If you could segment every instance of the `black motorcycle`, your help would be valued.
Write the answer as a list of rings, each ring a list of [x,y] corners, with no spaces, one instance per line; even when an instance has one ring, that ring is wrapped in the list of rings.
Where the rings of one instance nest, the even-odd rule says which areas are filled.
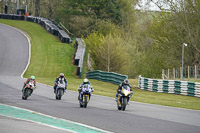
[[[22,91],[22,98],[23,100],[27,100],[28,97],[31,96],[32,93],[35,88],[34,82],[33,81],[29,81],[25,86],[23,90]]]
[[[123,87],[122,85],[122,90],[119,92],[117,100],[117,104],[118,110],[123,110],[124,111],[125,110],[129,100],[130,100],[130,98],[132,95],[132,91],[131,91],[129,86],[128,85],[124,85]]]

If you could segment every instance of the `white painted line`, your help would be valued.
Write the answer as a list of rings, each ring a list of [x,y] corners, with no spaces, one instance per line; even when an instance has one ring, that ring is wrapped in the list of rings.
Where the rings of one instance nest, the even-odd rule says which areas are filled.
[[[0,103],[1,105],[8,106],[14,108],[23,110],[33,113],[37,113],[37,114],[45,116],[50,118],[63,120],[68,122],[72,122],[71,123],[80,125],[86,127],[96,130],[103,132],[110,133],[114,133],[109,131],[108,131],[94,127],[90,126],[80,123],[64,119],[56,117],[55,117],[48,115],[37,112],[27,109],[22,108],[9,105]],[[44,125],[55,128],[59,129],[61,129],[53,126],[49,126],[49,125],[38,122],[33,121],[29,120],[25,120],[27,121],[30,121],[36,123]],[[14,118],[16,117],[12,117],[10,118]],[[15,119],[19,119],[21,118],[17,118]],[[68,131],[73,132],[71,130]],[[4,116],[5,116],[7,115],[2,115]],[[25,119],[20,119],[23,120]],[[0,114],[1,115],[3,114]]]
[[[1,114],[0,115],[2,116],[10,118],[15,119],[26,121],[34,123],[41,125],[42,125],[53,128],[66,131],[73,133],[78,133],[70,130],[69,130],[61,128],[54,126],[53,126],[39,122],[34,121],[25,119],[18,118],[5,115]]]
[[[25,68],[21,75],[21,78],[25,78],[23,76],[27,69],[30,63],[31,53],[31,45],[30,40],[27,35],[20,30],[14,27],[4,24],[1,23],[1,24],[14,29],[22,34],[27,38],[29,46],[29,54],[28,63]]]
[[[16,28],[8,25],[2,24],[4,25],[12,28],[16,30],[22,34],[27,38],[29,45],[29,52],[28,65],[27,63],[26,67],[21,75],[21,78],[25,78],[23,76],[27,69],[30,63],[31,53],[31,45],[30,40],[27,35],[23,33],[23,32]],[[61,119],[63,120],[68,121],[72,123],[81,125],[92,129],[98,130],[104,132],[111,133],[113,132],[105,131],[105,130],[90,126],[80,123],[71,121],[69,120]],[[30,121],[36,123],[44,125],[51,127],[53,127],[59,129],[61,129],[53,126],[50,126],[46,124],[41,123],[32,121],[31,120],[27,120],[25,121]],[[38,114],[49,117],[53,118],[57,118],[55,117],[54,117],[47,115],[37,112]],[[9,106],[15,108],[22,109],[22,108],[12,106],[4,104],[1,105],[4,105]],[[35,112],[27,109],[23,109],[26,110],[31,112]],[[43,84],[42,82],[41,84]],[[49,84],[48,86],[50,86]],[[62,118],[58,118],[60,119]],[[24,120],[23,118],[22,120]],[[72,132],[71,130],[70,132]]]

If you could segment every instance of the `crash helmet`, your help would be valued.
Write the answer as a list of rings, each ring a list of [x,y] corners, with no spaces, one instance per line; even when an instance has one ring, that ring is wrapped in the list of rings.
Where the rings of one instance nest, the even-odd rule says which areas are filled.
[[[60,73],[60,77],[64,77],[64,73]]]
[[[83,81],[84,84],[89,84],[89,81],[86,77]]]
[[[124,82],[125,85],[128,85],[129,83],[128,79],[125,79]]]
[[[35,80],[35,76],[32,75],[31,78],[31,80]]]

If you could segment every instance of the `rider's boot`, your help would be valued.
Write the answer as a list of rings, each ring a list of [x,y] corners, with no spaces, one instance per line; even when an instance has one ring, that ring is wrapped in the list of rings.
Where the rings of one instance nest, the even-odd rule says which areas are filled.
[[[53,88],[54,88],[54,93],[56,93],[56,89],[57,85],[55,84]]]
[[[24,85],[22,89],[22,93],[24,90],[24,88],[26,84],[24,82]]]
[[[117,103],[118,94],[116,94],[115,100]]]
[[[78,99],[79,101],[80,99],[80,94],[79,92]]]

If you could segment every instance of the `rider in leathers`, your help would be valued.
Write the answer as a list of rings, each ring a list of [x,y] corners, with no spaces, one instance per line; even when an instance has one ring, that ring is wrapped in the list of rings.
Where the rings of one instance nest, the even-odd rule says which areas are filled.
[[[117,101],[118,95],[121,91],[123,86],[126,85],[128,85],[130,88],[131,94],[133,94],[132,88],[130,84],[129,83],[128,79],[126,79],[123,81],[124,82],[120,84],[117,90],[116,96],[115,100]]]
[[[93,89],[91,84],[87,78],[86,77],[83,81],[83,82],[78,89],[79,95],[78,96],[78,100],[80,100],[80,93],[82,89],[82,87],[86,84],[90,85],[93,93],[94,90],[95,89]]]
[[[26,84],[27,84],[31,81],[33,81],[33,82],[36,89],[36,85],[35,76],[30,76],[32,77],[28,78],[26,82],[24,82],[24,87],[23,85],[22,91],[22,93],[25,88]]]
[[[66,84],[65,91],[67,88],[68,83],[63,73],[60,73],[60,74],[56,79],[54,83],[55,83],[54,88],[54,92],[55,94],[56,90],[58,84],[58,81],[63,80]]]

